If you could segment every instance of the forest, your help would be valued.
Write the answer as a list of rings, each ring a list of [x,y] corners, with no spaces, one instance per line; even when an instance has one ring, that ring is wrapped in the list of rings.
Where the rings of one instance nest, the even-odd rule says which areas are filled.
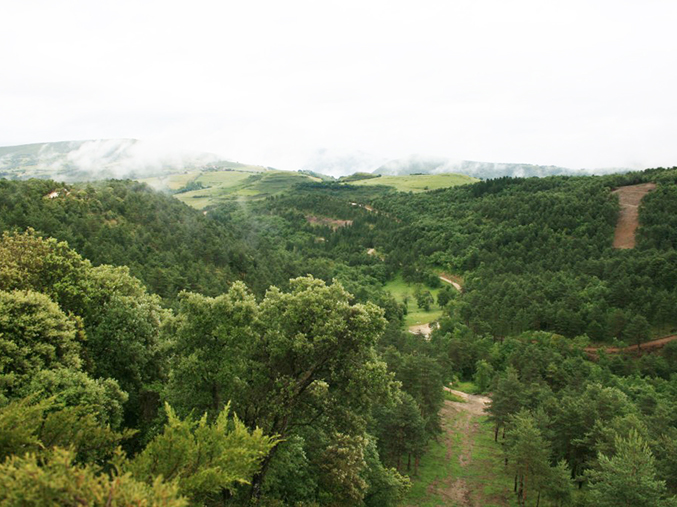
[[[48,180],[0,181],[0,505],[388,506],[415,505],[409,496],[432,444],[441,438],[445,385],[465,381],[492,398],[487,417],[509,486],[509,505],[677,506],[677,341],[653,353],[605,354],[603,347],[635,346],[677,331],[677,169],[661,168],[619,175],[575,177],[501,178],[420,193],[396,192],[390,187],[326,182],[300,183],[291,192],[256,201],[231,201],[200,211],[132,180],[68,184]],[[440,289],[437,300],[443,314],[429,339],[405,331],[406,307],[384,288],[397,275],[421,293],[441,285],[441,273],[463,280],[463,291]],[[641,201],[635,249],[612,247],[619,206],[615,188],[647,182],[658,186]]]

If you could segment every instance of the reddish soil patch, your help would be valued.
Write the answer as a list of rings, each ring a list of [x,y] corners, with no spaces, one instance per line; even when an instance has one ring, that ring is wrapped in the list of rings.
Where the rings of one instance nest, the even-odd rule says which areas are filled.
[[[616,347],[610,347],[606,348],[600,347],[588,347],[583,350],[592,358],[597,358],[597,352],[600,350],[604,350],[607,354],[630,353],[639,353],[639,354],[655,352],[670,342],[677,340],[677,335],[671,335],[658,339],[643,343],[639,346],[635,345],[622,348]]]
[[[354,222],[351,220],[345,220],[333,219],[325,217],[319,217],[310,215],[306,216],[306,220],[311,224],[331,227],[332,229],[336,229],[350,225]]]
[[[621,187],[612,192],[619,196],[620,212],[615,232],[613,246],[619,249],[630,249],[635,247],[635,233],[639,224],[638,219],[638,208],[642,199],[647,193],[656,188],[654,183],[639,184]]]

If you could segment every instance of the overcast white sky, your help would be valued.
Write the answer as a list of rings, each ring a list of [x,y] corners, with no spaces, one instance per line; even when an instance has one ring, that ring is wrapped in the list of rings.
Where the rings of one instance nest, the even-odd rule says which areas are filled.
[[[214,152],[231,159],[297,170],[321,148],[338,155],[361,151],[377,157],[394,158],[414,153],[482,161],[551,164],[573,168],[677,166],[677,2],[672,0],[509,1],[505,0],[394,0],[158,1],[0,0],[2,19],[0,34],[0,145],[76,139],[139,138],[165,145]]]

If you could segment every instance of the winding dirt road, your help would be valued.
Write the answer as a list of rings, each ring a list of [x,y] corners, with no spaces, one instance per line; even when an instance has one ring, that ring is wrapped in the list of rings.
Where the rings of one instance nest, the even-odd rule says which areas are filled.
[[[439,275],[439,279],[446,283],[450,284],[460,292],[462,292],[462,286],[458,283],[454,281],[446,275]]]
[[[664,346],[668,343],[677,340],[677,335],[672,335],[640,344],[639,347],[635,345],[621,348],[617,347],[587,347],[583,349],[590,357],[597,357],[598,350],[604,350],[607,354],[630,353],[647,353],[656,351]]]

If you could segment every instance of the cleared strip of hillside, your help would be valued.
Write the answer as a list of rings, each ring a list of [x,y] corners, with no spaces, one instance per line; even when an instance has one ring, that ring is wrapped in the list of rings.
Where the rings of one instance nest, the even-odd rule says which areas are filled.
[[[511,505],[512,477],[507,473],[503,463],[501,446],[493,440],[492,424],[487,420],[486,408],[490,401],[489,397],[467,394],[463,392],[445,388],[457,401],[446,400],[441,410],[443,434],[435,441],[430,441],[428,453],[422,458],[418,474],[412,477],[413,483],[412,488],[402,505],[408,507],[458,506],[469,507],[502,507]]]
[[[621,187],[612,192],[619,196],[620,211],[615,231],[613,246],[618,249],[630,249],[635,247],[636,242],[635,233],[639,224],[638,215],[638,208],[642,199],[647,193],[656,188],[655,183],[643,183],[645,184],[632,185]]]

